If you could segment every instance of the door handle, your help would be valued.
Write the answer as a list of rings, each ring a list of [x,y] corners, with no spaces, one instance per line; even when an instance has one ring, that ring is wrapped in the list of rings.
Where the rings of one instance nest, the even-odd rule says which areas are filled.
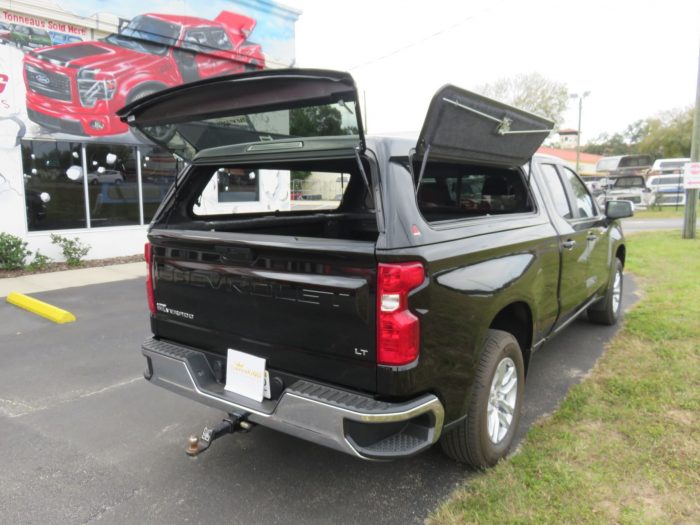
[[[590,241],[594,241],[598,239],[598,236],[594,233],[589,233],[588,237],[587,235],[587,240]]]
[[[573,249],[576,243],[576,241],[572,239],[568,239],[568,240],[562,242],[562,246],[566,249],[570,250]]]

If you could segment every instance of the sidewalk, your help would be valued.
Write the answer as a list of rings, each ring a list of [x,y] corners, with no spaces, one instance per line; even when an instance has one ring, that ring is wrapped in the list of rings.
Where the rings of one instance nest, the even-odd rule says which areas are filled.
[[[118,281],[135,278],[146,278],[146,264],[142,262],[131,263],[71,270],[0,279],[0,298],[4,298],[12,291],[24,294],[29,294],[66,288]]]

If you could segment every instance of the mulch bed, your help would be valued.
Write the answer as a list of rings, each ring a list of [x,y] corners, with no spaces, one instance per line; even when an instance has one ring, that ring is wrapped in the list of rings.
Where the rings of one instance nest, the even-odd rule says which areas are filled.
[[[98,267],[111,265],[137,262],[144,261],[143,255],[135,255],[131,256],[126,256],[103,259],[83,261],[79,266],[69,266],[63,262],[57,262],[49,263],[45,269],[39,270],[31,270],[27,268],[18,270],[0,270],[0,278],[8,278],[34,274],[93,267]]]

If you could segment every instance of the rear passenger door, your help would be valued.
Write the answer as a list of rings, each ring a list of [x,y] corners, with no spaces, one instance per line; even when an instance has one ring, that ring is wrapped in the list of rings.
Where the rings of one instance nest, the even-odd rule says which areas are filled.
[[[574,209],[576,228],[587,231],[585,256],[588,262],[586,285],[586,297],[590,297],[608,282],[610,266],[608,251],[609,244],[608,239],[608,225],[605,217],[601,212],[584,184],[575,172],[567,167],[559,165],[558,167],[566,184],[568,185],[574,205]]]
[[[577,204],[572,197],[570,187],[561,174],[554,163],[542,162],[539,167],[544,180],[547,194],[545,198],[549,197],[552,221],[559,235],[561,260],[559,295],[560,311],[556,326],[560,325],[568,320],[589,298],[587,282],[589,278],[589,264],[590,250],[588,244],[588,231],[585,224],[579,219],[579,214],[576,208]]]

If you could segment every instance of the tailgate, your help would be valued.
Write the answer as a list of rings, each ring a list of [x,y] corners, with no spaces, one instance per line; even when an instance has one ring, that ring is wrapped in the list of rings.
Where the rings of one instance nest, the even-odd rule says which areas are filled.
[[[376,384],[375,331],[375,301],[376,262],[373,242],[335,240],[280,236],[260,236],[242,233],[200,232],[153,230],[149,236],[153,249],[156,314],[153,328],[156,335],[224,356],[229,348],[253,354],[266,359],[268,368],[366,391],[374,391]]]

